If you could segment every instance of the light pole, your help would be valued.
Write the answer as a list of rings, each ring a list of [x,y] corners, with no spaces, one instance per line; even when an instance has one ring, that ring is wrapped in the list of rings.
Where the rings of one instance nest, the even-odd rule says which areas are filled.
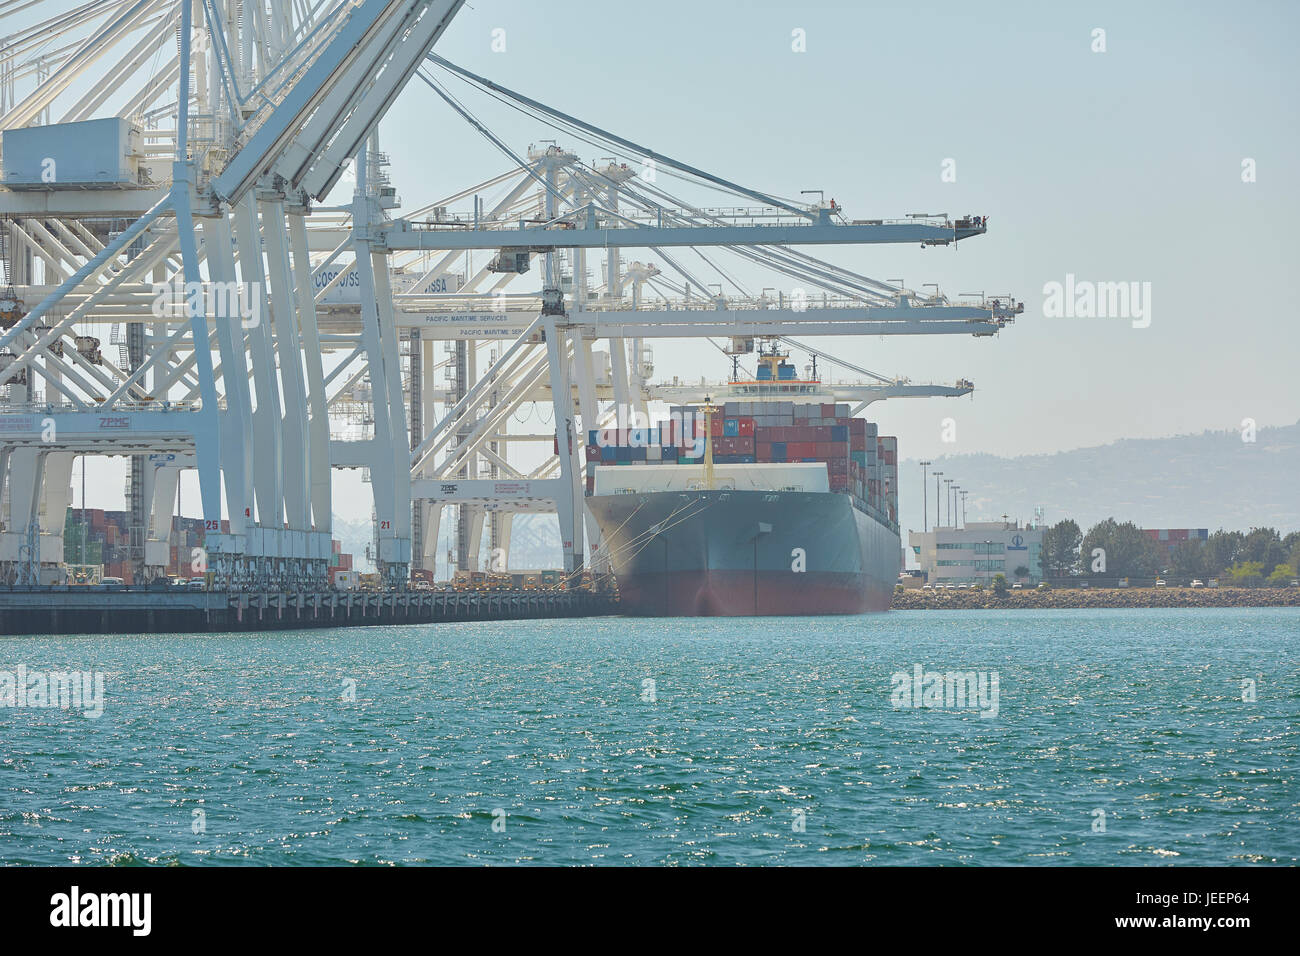
[[[966,524],[966,500],[968,491],[963,489],[960,493],[961,497],[961,523],[964,528]]]
[[[954,510],[954,526],[959,529],[961,525],[960,518],[960,514],[956,506],[957,504],[957,497],[960,492],[960,486],[954,484],[952,488]]]
[[[951,486],[954,480],[950,478],[945,478],[944,480],[947,487],[945,490],[945,503],[947,506],[947,526],[952,528],[951,493]]]
[[[927,481],[926,470],[933,462],[926,460],[919,462],[923,469],[923,534],[928,531],[928,485]]]
[[[941,516],[939,501],[940,499],[940,478],[944,473],[937,470],[934,474],[936,478],[936,534],[940,524]]]

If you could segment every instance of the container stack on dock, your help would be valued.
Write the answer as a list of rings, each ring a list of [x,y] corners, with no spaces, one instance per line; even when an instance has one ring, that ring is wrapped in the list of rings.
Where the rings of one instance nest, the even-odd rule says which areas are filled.
[[[718,406],[709,419],[714,464],[754,464],[788,462],[821,462],[827,466],[830,491],[852,495],[858,508],[876,514],[894,527],[897,523],[897,438],[879,435],[877,424],[851,416],[848,404],[740,401]],[[703,442],[706,434],[703,410],[690,406],[673,406],[668,419],[646,428],[590,430],[586,452],[586,494],[594,493],[596,467],[630,465],[700,465],[703,461]]]

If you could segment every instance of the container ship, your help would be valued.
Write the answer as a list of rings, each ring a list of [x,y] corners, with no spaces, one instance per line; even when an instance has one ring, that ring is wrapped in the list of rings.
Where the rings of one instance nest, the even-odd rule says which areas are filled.
[[[888,609],[901,565],[901,544],[897,520],[897,438],[878,435],[876,424],[851,416],[849,405],[832,401],[816,378],[799,379],[786,354],[774,350],[760,354],[756,381],[731,381],[717,405],[709,396],[701,406],[672,406],[667,420],[646,428],[590,430],[586,452],[586,501],[602,535],[600,547],[612,566],[624,613],[651,616],[732,616],[854,614]]]

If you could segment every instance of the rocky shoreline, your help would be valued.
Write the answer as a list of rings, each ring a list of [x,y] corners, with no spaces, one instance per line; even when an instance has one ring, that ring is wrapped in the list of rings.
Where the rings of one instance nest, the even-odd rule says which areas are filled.
[[[1091,608],[1194,608],[1239,607],[1300,607],[1300,588],[1220,588],[1167,588],[1011,590],[1005,598],[1000,598],[991,590],[946,590],[926,591],[915,589],[896,591],[891,606],[894,610],[1054,609]]]

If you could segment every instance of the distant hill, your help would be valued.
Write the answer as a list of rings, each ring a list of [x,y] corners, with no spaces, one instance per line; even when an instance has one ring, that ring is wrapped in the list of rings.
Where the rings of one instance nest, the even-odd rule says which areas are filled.
[[[1244,443],[1237,431],[1210,432],[1160,439],[1128,439],[1101,446],[1051,454],[1004,458],[983,454],[941,457],[930,466],[969,490],[965,514],[969,521],[997,519],[1002,515],[1029,520],[1040,506],[1049,524],[1070,516],[1084,529],[1110,516],[1151,528],[1245,529],[1271,525],[1283,534],[1300,528],[1300,422],[1296,425],[1259,429],[1254,443]],[[905,531],[922,528],[921,467],[916,460],[905,460],[900,467],[900,524]],[[934,480],[928,482],[930,524],[934,525]]]

